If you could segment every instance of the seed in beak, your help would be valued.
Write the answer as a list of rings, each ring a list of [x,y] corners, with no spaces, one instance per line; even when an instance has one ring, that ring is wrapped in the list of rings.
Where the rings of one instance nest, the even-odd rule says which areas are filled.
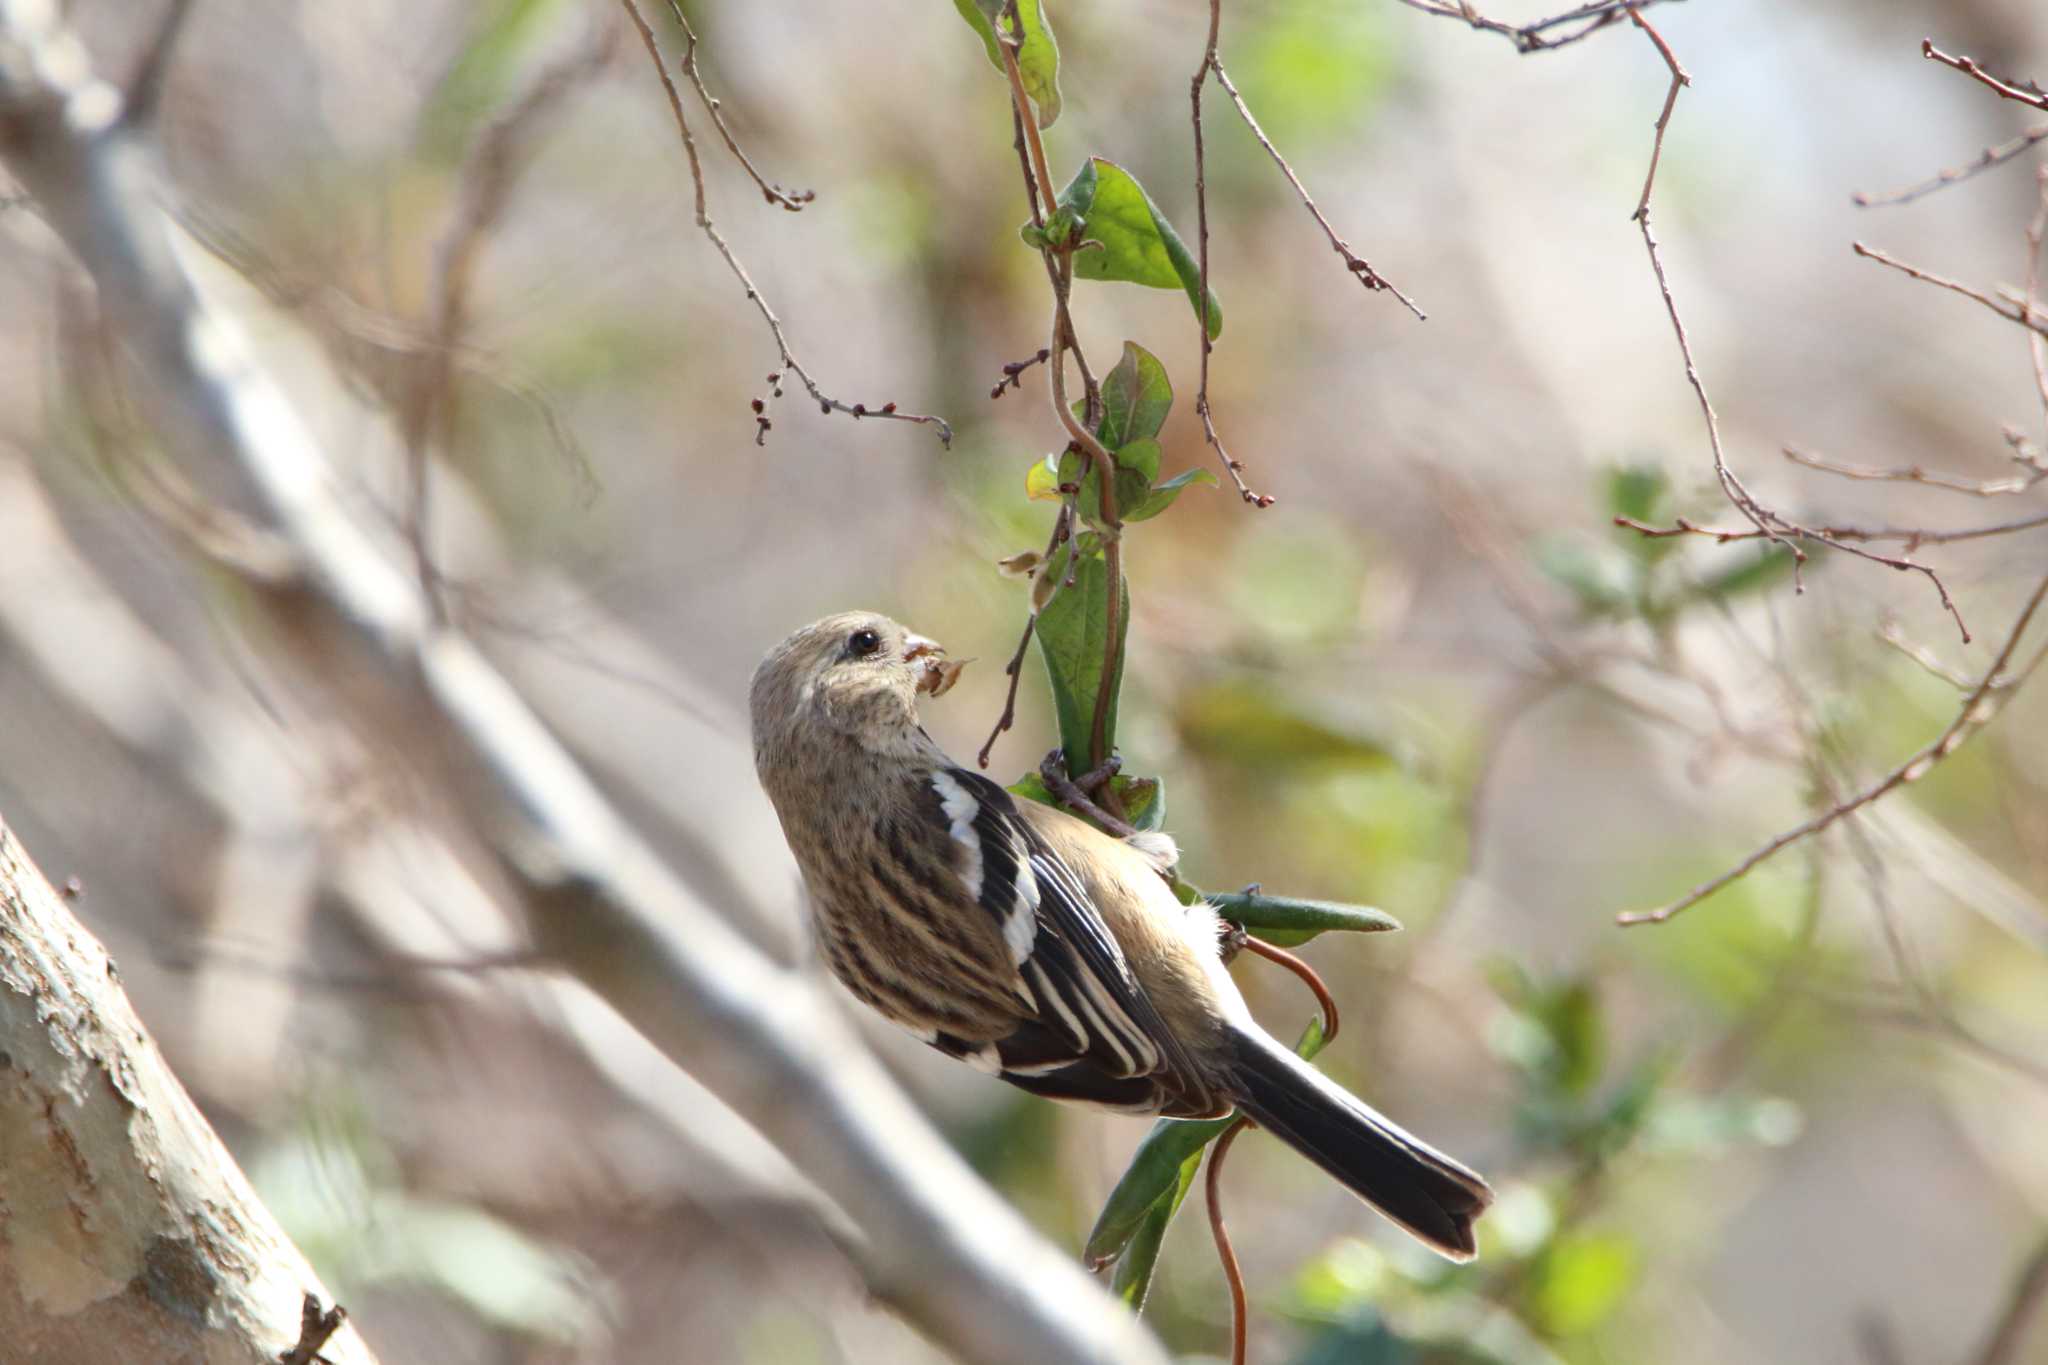
[[[917,669],[916,691],[936,697],[941,696],[954,685],[968,661],[948,661],[942,646],[924,637],[912,634],[905,638],[904,660]]]

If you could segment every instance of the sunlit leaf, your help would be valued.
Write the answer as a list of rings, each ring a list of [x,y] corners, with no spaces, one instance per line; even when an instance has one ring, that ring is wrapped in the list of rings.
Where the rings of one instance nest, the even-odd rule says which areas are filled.
[[[1061,497],[1061,455],[1057,451],[1033,463],[1027,472],[1026,485],[1027,497],[1034,500],[1059,501]]]
[[[1061,113],[1061,98],[1058,85],[1058,46],[1039,0],[1016,0],[1023,39],[1017,58],[1024,90],[1037,108],[1039,128],[1051,127]],[[1006,69],[993,23],[1006,7],[1005,0],[954,0],[955,9],[982,39],[989,61],[1000,71]]]
[[[1594,1330],[1611,1316],[1637,1278],[1640,1256],[1634,1241],[1616,1234],[1569,1233],[1554,1241],[1539,1259],[1531,1275],[1529,1302],[1535,1325],[1552,1338],[1576,1338]]]
[[[1060,196],[1059,203],[1084,222],[1083,241],[1100,243],[1077,251],[1073,258],[1076,275],[1083,279],[1130,282],[1157,288],[1183,288],[1200,316],[1202,295],[1199,266],[1175,230],[1139,183],[1123,168],[1098,156],[1086,161]],[[1208,326],[1211,337],[1220,335],[1223,314],[1213,289],[1208,294]]]

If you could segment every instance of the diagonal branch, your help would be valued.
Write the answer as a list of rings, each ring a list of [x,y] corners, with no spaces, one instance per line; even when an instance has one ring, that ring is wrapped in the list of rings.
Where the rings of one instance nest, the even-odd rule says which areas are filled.
[[[0,10],[0,136],[6,163],[97,283],[100,297],[137,362],[166,451],[203,487],[217,488],[294,548],[297,572],[260,601],[277,624],[327,649],[389,711],[417,718],[445,760],[448,805],[465,813],[526,910],[541,946],[672,1056],[698,1054],[703,1082],[755,1123],[844,1207],[865,1236],[854,1252],[871,1288],[955,1355],[985,1361],[1159,1365],[1165,1357],[1147,1333],[979,1181],[906,1100],[810,981],[771,962],[694,894],[625,821],[471,639],[434,621],[412,580],[358,526],[335,491],[332,464],[233,320],[203,303],[175,252],[152,155],[117,127],[118,98],[77,61],[44,61],[55,45],[77,53],[77,40],[46,17],[24,25],[16,7]],[[705,1055],[696,1045],[707,1036],[723,1043]]]

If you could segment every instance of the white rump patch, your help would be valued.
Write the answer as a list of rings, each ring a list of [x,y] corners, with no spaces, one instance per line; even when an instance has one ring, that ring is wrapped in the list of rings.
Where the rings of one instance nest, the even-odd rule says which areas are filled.
[[[935,772],[932,777],[933,787],[941,799],[942,807],[950,822],[950,835],[964,850],[962,875],[968,898],[979,901],[983,880],[983,858],[979,837],[972,826],[980,811],[979,801],[960,783],[946,772]]]
[[[1179,856],[1176,842],[1171,836],[1161,831],[1144,831],[1134,833],[1126,839],[1127,845],[1147,859],[1157,871],[1163,874],[1169,871],[1177,864]]]

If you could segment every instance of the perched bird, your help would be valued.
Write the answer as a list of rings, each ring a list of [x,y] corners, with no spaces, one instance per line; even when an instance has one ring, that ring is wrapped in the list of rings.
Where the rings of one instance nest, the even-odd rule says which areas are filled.
[[[1169,842],[1122,841],[953,763],[918,723],[918,695],[946,690],[960,669],[937,646],[878,613],[832,615],[793,634],[764,658],[751,683],[751,714],[757,769],[809,889],[823,957],[851,993],[932,1046],[1033,1093],[1125,1111],[1194,1119],[1240,1111],[1304,1154],[1389,1218],[1452,1260],[1474,1255],[1472,1223],[1493,1197],[1482,1177],[1416,1139],[1321,1074],[1257,1026],[1223,963],[1219,917],[1208,905],[1182,906],[1160,874],[1174,860]]]

